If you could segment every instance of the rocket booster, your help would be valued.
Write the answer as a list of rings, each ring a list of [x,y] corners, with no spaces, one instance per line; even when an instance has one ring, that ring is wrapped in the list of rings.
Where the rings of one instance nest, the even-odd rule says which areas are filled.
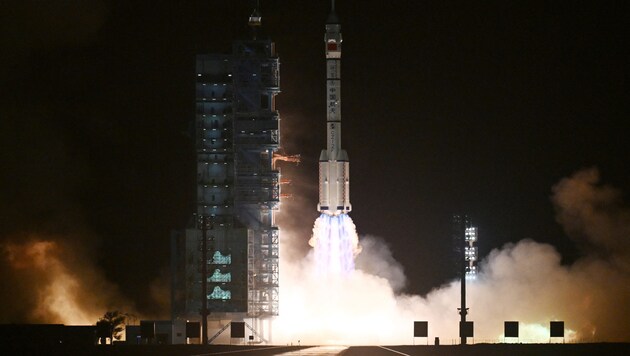
[[[340,70],[341,58],[341,47],[342,39],[339,21],[334,9],[334,0],[333,0],[331,12],[326,23],[325,46],[327,79],[326,83],[327,117],[327,148],[321,151],[319,162],[319,197],[318,210],[322,213],[333,215],[346,214],[352,211],[349,196],[349,159],[346,151],[341,148],[341,74]]]

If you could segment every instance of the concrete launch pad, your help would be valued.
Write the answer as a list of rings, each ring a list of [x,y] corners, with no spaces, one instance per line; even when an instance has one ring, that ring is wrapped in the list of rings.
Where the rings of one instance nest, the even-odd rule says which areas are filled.
[[[577,344],[494,344],[454,345],[388,346],[278,346],[194,345],[98,345],[77,349],[62,345],[46,349],[46,355],[89,355],[102,356],[115,355],[119,356],[144,355],[158,356],[162,355],[177,356],[233,355],[256,356],[283,355],[318,356],[334,355],[349,356],[394,356],[399,355],[406,356],[435,355],[439,356],[498,355],[508,355],[512,356],[529,355],[630,355],[630,343],[581,343]],[[37,350],[29,348],[12,348],[7,344],[0,346],[0,351],[18,352],[22,355],[36,355],[41,354]]]

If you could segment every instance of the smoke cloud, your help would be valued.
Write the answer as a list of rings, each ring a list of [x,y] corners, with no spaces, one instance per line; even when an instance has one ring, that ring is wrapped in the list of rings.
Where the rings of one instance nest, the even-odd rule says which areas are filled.
[[[57,236],[46,234],[21,234],[0,244],[0,263],[4,287],[1,292],[4,303],[0,304],[1,322],[34,323],[57,323],[75,325],[81,324],[88,325],[94,324],[107,310],[131,310],[130,304],[120,294],[117,288],[107,280],[88,258],[91,254],[80,246],[73,245],[73,236]],[[74,241],[80,241],[75,236]]]
[[[368,235],[361,238],[361,252],[356,259],[356,268],[368,274],[386,279],[394,292],[399,292],[403,290],[406,285],[406,278],[403,267],[399,262],[395,260],[389,247],[384,240],[378,237]]]
[[[134,313],[134,306],[112,281],[121,278],[117,271],[128,269],[109,268],[106,275],[103,261],[116,261],[118,250],[103,250],[102,229],[95,218],[94,195],[99,193],[101,171],[97,170],[85,140],[101,144],[108,141],[101,138],[109,132],[99,125],[102,114],[94,113],[97,109],[88,96],[78,95],[79,91],[88,92],[78,79],[82,70],[73,64],[56,68],[61,58],[72,58],[82,69],[84,62],[73,51],[94,45],[109,15],[108,5],[100,0],[76,1],[28,1],[6,2],[0,15],[0,43],[3,49],[0,59],[0,93],[0,141],[4,144],[0,154],[0,165],[3,169],[0,179],[0,310],[0,323],[44,323],[93,324],[108,310],[116,309],[128,313]],[[162,294],[157,281],[150,291],[157,300]]]
[[[585,248],[584,256],[570,265],[562,265],[559,252],[551,245],[525,240],[493,250],[480,264],[481,270],[476,281],[468,283],[468,320],[475,321],[475,341],[503,341],[503,321],[514,320],[520,321],[520,342],[549,342],[549,321],[560,320],[565,322],[565,337],[572,341],[630,341],[630,332],[627,328],[630,310],[626,302],[630,294],[630,275],[628,268],[629,210],[621,205],[619,192],[612,188],[600,185],[597,169],[586,169],[560,181],[553,189],[552,201],[555,207],[558,221],[569,235],[585,246],[594,248],[595,253]],[[348,277],[322,279],[315,274],[311,253],[302,259],[288,260],[281,252],[281,315],[273,322],[274,342],[313,344],[412,344],[413,320],[429,321],[429,340],[439,336],[443,343],[458,343],[459,281],[454,281],[432,291],[425,296],[397,294],[404,284],[404,273],[382,240],[365,236],[361,241],[363,252],[357,257],[357,270]],[[282,248],[299,242],[285,230]]]
[[[108,310],[117,309],[123,312],[134,312],[134,307],[111,282],[99,266],[98,248],[102,245],[99,236],[93,233],[80,197],[85,187],[83,181],[89,173],[89,166],[81,153],[71,150],[68,138],[56,125],[48,110],[40,106],[31,109],[17,108],[4,112],[0,133],[5,148],[0,155],[1,166],[5,169],[0,179],[0,278],[0,323],[40,323],[93,324]],[[116,250],[102,254],[108,258],[116,259]]]
[[[557,213],[557,221],[561,224],[568,236],[572,237],[583,249],[586,254],[596,254],[602,258],[612,259],[616,266],[630,273],[630,210],[623,208],[621,194],[617,189],[604,185],[599,185],[599,173],[597,169],[591,168],[580,171],[572,177],[561,180],[553,189],[554,194],[552,199]]]

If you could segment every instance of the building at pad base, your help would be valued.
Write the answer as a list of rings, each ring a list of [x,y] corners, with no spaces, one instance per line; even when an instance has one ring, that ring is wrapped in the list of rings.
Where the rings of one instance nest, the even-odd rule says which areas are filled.
[[[201,321],[203,334],[203,314],[208,315],[207,337],[212,341],[212,336],[232,321],[246,321],[249,331],[248,340],[256,342],[270,341],[269,318],[279,314],[279,230],[273,217],[280,204],[280,173],[275,166],[280,145],[279,114],[275,106],[275,97],[280,91],[279,59],[271,40],[257,38],[256,31],[260,24],[260,17],[256,10],[249,19],[254,35],[252,39],[233,42],[231,54],[197,54],[195,61],[195,141],[197,164],[196,175],[196,210],[187,230],[173,232],[171,252],[172,294],[172,315],[174,320]]]

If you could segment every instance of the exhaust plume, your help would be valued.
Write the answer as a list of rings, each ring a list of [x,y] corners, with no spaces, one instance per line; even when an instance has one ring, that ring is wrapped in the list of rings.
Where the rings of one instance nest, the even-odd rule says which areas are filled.
[[[85,256],[80,246],[71,246],[71,242],[58,236],[31,234],[3,242],[0,246],[3,279],[7,285],[2,291],[1,322],[34,323],[57,323],[73,325],[93,325],[105,311],[116,309],[123,311],[130,311],[130,305],[120,294],[116,287],[107,281],[104,277]]]
[[[630,341],[627,321],[630,317],[630,307],[626,302],[630,294],[630,275],[628,268],[629,210],[621,205],[619,193],[612,188],[598,185],[597,169],[586,169],[562,180],[554,186],[552,198],[558,221],[569,235],[594,248],[597,254],[584,249],[584,256],[570,265],[563,265],[558,251],[551,245],[525,240],[495,249],[483,260],[477,280],[468,284],[469,320],[475,321],[475,341],[499,342],[503,340],[503,321],[517,319],[520,323],[520,342],[549,342],[549,321],[560,320],[565,322],[565,336],[568,341]],[[397,294],[404,282],[404,274],[400,265],[392,258],[386,245],[380,240],[367,237],[360,239],[365,251],[357,257],[355,271],[346,276],[328,277],[324,282],[317,275],[312,252],[306,258],[289,260],[281,252],[281,311],[273,326],[275,342],[287,343],[300,341],[304,344],[412,344],[414,320],[427,320],[429,324],[429,339],[440,337],[445,344],[458,343],[459,280],[454,281],[435,289],[424,296]],[[284,230],[283,249],[300,241]]]

